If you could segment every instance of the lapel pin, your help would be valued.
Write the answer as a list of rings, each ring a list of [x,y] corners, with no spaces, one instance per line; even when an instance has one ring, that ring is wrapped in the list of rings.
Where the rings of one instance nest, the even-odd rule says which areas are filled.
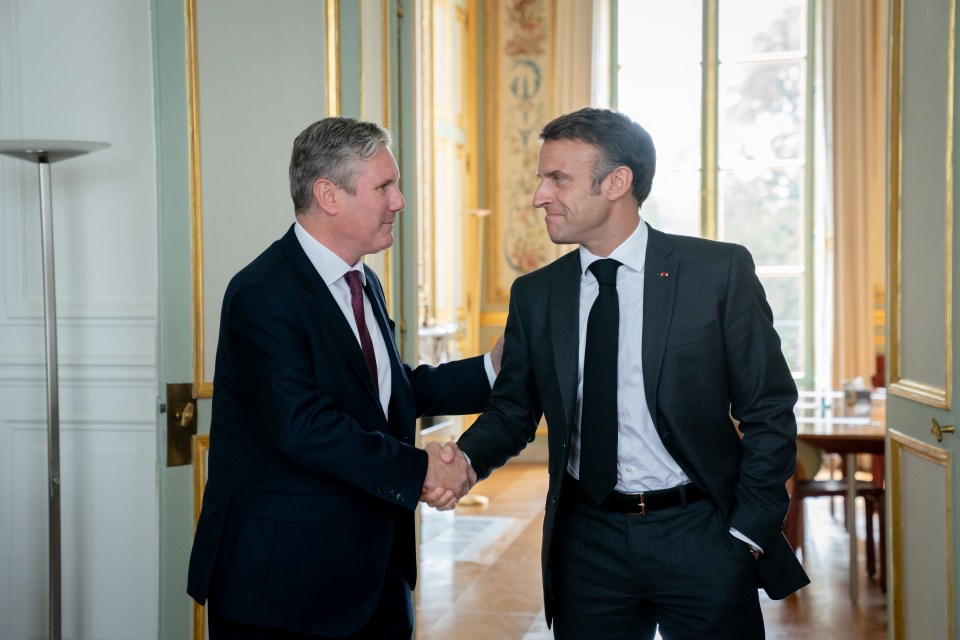
[[[669,273],[664,271],[659,273],[660,277],[668,277]]]

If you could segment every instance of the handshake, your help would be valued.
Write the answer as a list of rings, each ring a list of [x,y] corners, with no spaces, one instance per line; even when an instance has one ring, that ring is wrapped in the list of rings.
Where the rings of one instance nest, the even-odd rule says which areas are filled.
[[[425,450],[428,455],[428,467],[422,491],[421,501],[439,510],[449,510],[454,508],[458,502],[477,483],[477,476],[463,453],[455,443],[448,443],[442,446],[436,442],[426,444]]]

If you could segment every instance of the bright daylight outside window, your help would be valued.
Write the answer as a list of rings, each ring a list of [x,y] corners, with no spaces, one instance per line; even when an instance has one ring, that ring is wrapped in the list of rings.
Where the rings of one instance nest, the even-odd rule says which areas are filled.
[[[751,250],[773,311],[787,361],[798,379],[811,375],[809,300],[812,282],[810,270],[810,131],[808,97],[808,0],[616,0],[614,106],[648,128],[657,147],[658,165],[651,198],[642,207],[643,218],[662,231],[711,237],[741,244]]]

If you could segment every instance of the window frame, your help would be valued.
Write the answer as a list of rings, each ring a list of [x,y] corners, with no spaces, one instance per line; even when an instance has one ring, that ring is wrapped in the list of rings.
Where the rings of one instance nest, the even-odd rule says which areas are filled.
[[[803,98],[805,112],[803,127],[804,149],[798,166],[803,170],[801,189],[801,263],[798,270],[781,266],[757,267],[757,276],[800,275],[802,283],[801,342],[801,370],[791,372],[800,386],[812,387],[815,373],[814,278],[814,263],[815,119],[816,54],[817,0],[801,0],[806,3],[805,70]],[[720,175],[719,104],[719,24],[720,0],[702,0],[701,65],[701,159],[700,236],[717,240],[719,232],[719,179]],[[620,0],[610,0],[609,65],[610,108],[617,109],[619,100],[618,18]]]

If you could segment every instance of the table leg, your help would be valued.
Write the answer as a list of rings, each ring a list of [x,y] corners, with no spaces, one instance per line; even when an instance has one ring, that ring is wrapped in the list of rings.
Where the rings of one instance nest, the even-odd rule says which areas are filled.
[[[849,581],[850,597],[853,604],[857,605],[859,588],[858,580],[859,576],[858,567],[858,542],[855,516],[856,512],[856,454],[845,454],[847,486],[846,505],[846,519],[849,538]]]

